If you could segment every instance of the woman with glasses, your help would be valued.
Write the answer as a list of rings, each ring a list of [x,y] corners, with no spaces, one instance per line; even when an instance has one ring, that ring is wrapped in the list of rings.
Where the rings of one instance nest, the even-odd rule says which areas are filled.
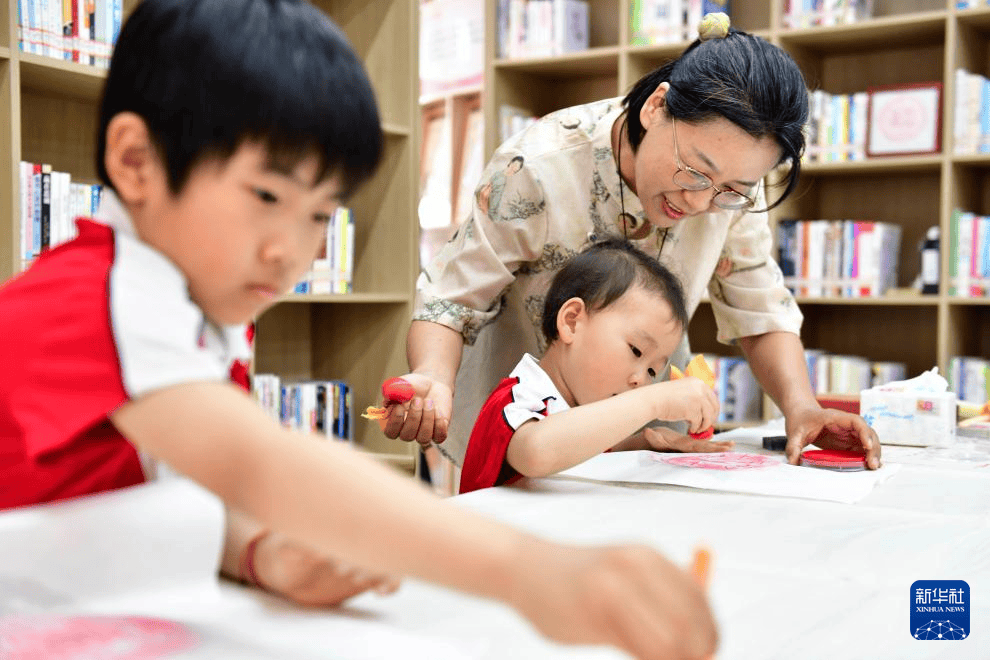
[[[802,447],[812,442],[826,448],[866,449],[870,468],[879,466],[879,441],[861,417],[819,407],[812,393],[799,335],[802,317],[771,254],[772,239],[766,212],[795,190],[809,109],[806,85],[798,66],[785,52],[762,39],[728,27],[728,21],[702,21],[713,28],[691,44],[680,57],[641,78],[625,98],[609,99],[554,112],[505,142],[492,157],[479,184],[473,212],[419,277],[417,301],[406,344],[415,396],[410,403],[394,407],[385,425],[386,435],[427,444],[432,441],[459,464],[472,425],[485,398],[524,353],[543,354],[540,314],[551,279],[568,259],[599,238],[621,235],[671,270],[682,281],[690,315],[707,292],[718,324],[718,341],[740,345],[758,380],[786,416],[788,459],[794,464]],[[667,428],[655,428],[649,444],[684,451],[725,450],[725,443],[697,441]],[[765,193],[762,182],[777,166],[786,166],[785,178]],[[686,339],[671,362],[682,368],[689,356]],[[498,179],[499,195],[482,195]]]

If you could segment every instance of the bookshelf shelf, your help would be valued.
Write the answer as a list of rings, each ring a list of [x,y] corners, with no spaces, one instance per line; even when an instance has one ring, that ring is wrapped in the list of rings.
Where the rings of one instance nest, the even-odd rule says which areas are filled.
[[[945,37],[947,11],[940,10],[878,18],[851,24],[804,28],[784,29],[777,35],[781,46],[785,48],[802,48],[820,52],[838,52],[852,48],[865,50],[878,48],[885,49],[893,47],[902,48],[919,45],[928,45],[942,42]]]
[[[835,297],[796,297],[796,301],[801,307],[813,305],[818,306],[851,306],[924,307],[936,307],[940,301],[939,297],[935,295],[918,295],[916,296],[890,296],[849,298]]]
[[[956,10],[956,15],[960,24],[974,27],[980,29],[986,30],[990,29],[990,7],[977,7],[960,10]]]
[[[958,165],[982,167],[990,167],[990,154],[969,154],[965,155],[956,155],[952,156],[952,162]]]
[[[981,298],[957,298],[953,297],[948,299],[948,304],[953,307],[958,307],[962,308],[971,307],[990,307],[990,298],[985,297]]]
[[[407,126],[389,123],[382,124],[382,130],[385,135],[389,137],[408,137],[412,135],[412,130]]]
[[[257,319],[253,372],[278,374],[284,379],[343,379],[352,387],[355,411],[377,402],[382,380],[407,372],[404,335],[411,315],[418,264],[418,108],[417,101],[419,0],[313,0],[339,24],[365,64],[377,96],[386,143],[380,171],[348,202],[355,215],[354,294],[288,297]],[[17,2],[0,0],[0,123],[0,151],[5,157],[0,166],[0,279],[5,279],[19,268],[20,219],[18,169],[19,160],[51,164],[55,170],[69,172],[76,181],[96,182],[94,153],[98,104],[107,72],[97,68],[21,52],[16,41]],[[419,448],[385,438],[377,425],[354,422],[356,447],[379,455],[384,461],[412,473]],[[125,17],[139,0],[124,0]]]
[[[802,164],[802,174],[819,176],[828,175],[846,175],[854,173],[881,173],[937,172],[943,164],[943,158],[941,154],[936,155],[874,158],[856,161],[808,162]]]
[[[86,65],[62,61],[52,58],[21,52],[19,57],[22,88],[40,93],[74,98],[98,104],[107,71]]]
[[[351,293],[349,294],[290,294],[279,299],[277,304],[323,304],[327,303],[338,304],[404,304],[408,302],[408,294],[404,293]]]
[[[559,77],[593,75],[617,71],[619,58],[620,48],[616,46],[593,48],[583,52],[571,53],[557,57],[520,59],[501,59],[495,62],[495,67],[501,70],[509,70],[541,75]]]

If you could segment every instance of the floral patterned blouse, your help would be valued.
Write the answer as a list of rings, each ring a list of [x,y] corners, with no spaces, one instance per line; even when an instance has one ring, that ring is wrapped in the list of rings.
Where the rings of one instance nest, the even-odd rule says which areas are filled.
[[[459,460],[476,416],[486,397],[525,352],[542,355],[544,344],[540,328],[544,296],[557,269],[591,241],[609,234],[623,236],[620,214],[623,208],[635,220],[627,222],[627,234],[641,250],[657,258],[681,280],[691,316],[707,291],[717,323],[719,342],[734,343],[738,338],[773,331],[800,332],[802,316],[784,283],[779,267],[771,256],[772,240],[767,214],[719,210],[682,220],[666,234],[648,223],[638,197],[624,185],[621,194],[610,129],[622,110],[621,97],[556,111],[504,143],[489,161],[476,191],[472,213],[419,277],[413,319],[441,323],[461,333],[467,345],[456,384],[454,416],[445,449]],[[687,359],[686,344],[672,361],[679,364]],[[756,208],[766,206],[761,191]]]

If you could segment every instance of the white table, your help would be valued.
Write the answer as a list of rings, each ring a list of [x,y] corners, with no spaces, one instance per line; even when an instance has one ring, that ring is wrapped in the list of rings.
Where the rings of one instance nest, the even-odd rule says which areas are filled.
[[[936,468],[907,464],[860,503],[850,505],[819,501],[713,492],[672,486],[628,487],[558,477],[523,481],[513,487],[489,489],[454,498],[455,503],[554,539],[580,543],[639,541],[654,545],[672,559],[687,566],[694,547],[704,543],[715,553],[709,593],[721,634],[718,660],[985,659],[990,658],[990,468],[946,463]],[[409,580],[394,597],[360,596],[340,611],[302,611],[262,594],[202,577],[201,584],[59,604],[46,608],[52,612],[139,613],[168,617],[189,623],[204,639],[203,646],[178,658],[471,658],[608,659],[627,657],[615,650],[598,647],[562,647],[543,640],[528,623],[507,607]],[[962,579],[969,584],[972,596],[970,637],[960,642],[914,641],[909,630],[910,586],[918,579]],[[23,554],[4,556],[4,534],[23,533],[25,514],[0,514],[0,566],[14,567]],[[68,519],[126,500],[120,494],[70,504]],[[30,513],[43,522],[51,517],[40,507]],[[121,571],[120,567],[92,565],[92,571]],[[892,461],[898,452],[892,448],[884,454]],[[134,529],[120,531],[134,542]],[[199,568],[206,577],[212,565]],[[55,552],[49,562],[62,561]]]

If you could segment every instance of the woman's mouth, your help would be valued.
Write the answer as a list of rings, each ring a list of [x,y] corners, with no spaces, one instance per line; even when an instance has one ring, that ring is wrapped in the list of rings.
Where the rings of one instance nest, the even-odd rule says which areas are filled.
[[[684,212],[671,204],[666,196],[663,196],[661,206],[663,213],[670,219],[675,221],[679,220],[685,216]]]

